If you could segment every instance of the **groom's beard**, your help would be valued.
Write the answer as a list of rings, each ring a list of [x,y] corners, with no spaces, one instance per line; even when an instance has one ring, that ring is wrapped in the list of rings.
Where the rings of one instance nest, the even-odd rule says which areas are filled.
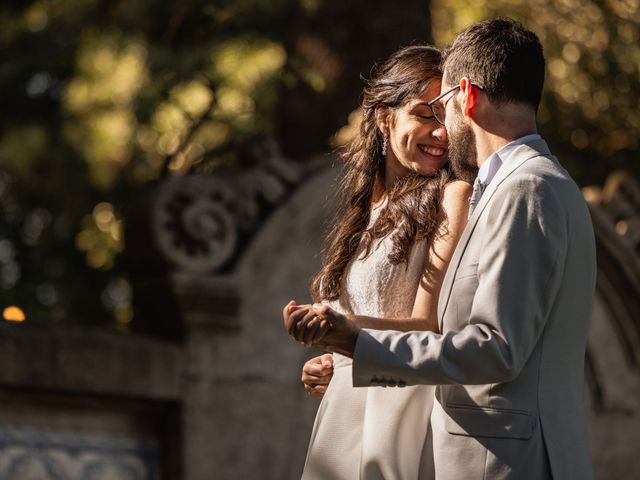
[[[472,183],[477,176],[478,172],[477,160],[476,137],[471,127],[462,121],[461,108],[456,102],[454,105],[454,123],[448,134],[449,143],[448,148],[448,156],[455,174],[457,178]]]

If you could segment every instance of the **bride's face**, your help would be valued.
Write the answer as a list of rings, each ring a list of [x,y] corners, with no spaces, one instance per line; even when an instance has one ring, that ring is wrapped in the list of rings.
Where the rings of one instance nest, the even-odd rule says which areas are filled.
[[[389,133],[386,161],[387,173],[398,176],[411,171],[425,175],[431,175],[437,172],[447,160],[447,138],[445,128],[436,121],[430,108],[425,104],[440,94],[440,81],[434,81],[423,92],[420,96],[411,99],[401,107],[395,110],[387,117],[388,121],[386,125]]]

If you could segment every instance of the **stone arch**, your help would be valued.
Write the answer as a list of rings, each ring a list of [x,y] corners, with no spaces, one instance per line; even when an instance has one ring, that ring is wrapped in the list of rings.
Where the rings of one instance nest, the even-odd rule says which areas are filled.
[[[129,209],[126,225],[127,250],[124,259],[129,269],[134,295],[136,332],[181,342],[182,368],[181,422],[183,478],[232,478],[299,479],[318,402],[309,398],[300,383],[300,367],[313,353],[290,340],[282,326],[282,308],[292,297],[307,303],[309,279],[319,266],[319,254],[335,185],[337,169],[331,167],[334,157],[325,156],[302,163],[283,158],[274,140],[266,138],[251,146],[256,167],[225,176],[195,175],[168,178],[150,186]]]
[[[640,478],[640,465],[637,460],[637,447],[640,443],[640,184],[631,176],[622,172],[615,172],[607,180],[604,187],[588,187],[583,190],[589,204],[596,234],[598,273],[595,302],[590,328],[586,358],[587,396],[591,446],[596,478]]]

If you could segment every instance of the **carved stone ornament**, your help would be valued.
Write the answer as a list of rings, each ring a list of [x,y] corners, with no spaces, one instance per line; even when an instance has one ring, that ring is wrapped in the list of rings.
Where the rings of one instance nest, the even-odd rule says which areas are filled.
[[[134,271],[147,272],[157,270],[162,263],[166,268],[160,270],[185,273],[204,274],[223,273],[230,270],[247,242],[258,229],[269,213],[293,191],[309,169],[282,156],[274,139],[266,139],[250,147],[250,152],[258,164],[253,169],[232,175],[220,176],[205,174],[193,174],[165,179],[155,184],[143,202],[144,208],[139,205],[131,209],[127,223],[126,239],[127,243],[127,261]]]

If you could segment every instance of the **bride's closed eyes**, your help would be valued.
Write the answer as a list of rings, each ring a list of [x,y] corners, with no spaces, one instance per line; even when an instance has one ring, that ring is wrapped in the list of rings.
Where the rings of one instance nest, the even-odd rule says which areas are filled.
[[[424,102],[420,102],[419,104],[414,105],[411,109],[409,113],[416,117],[422,121],[430,121],[435,118],[432,111],[431,107]]]

